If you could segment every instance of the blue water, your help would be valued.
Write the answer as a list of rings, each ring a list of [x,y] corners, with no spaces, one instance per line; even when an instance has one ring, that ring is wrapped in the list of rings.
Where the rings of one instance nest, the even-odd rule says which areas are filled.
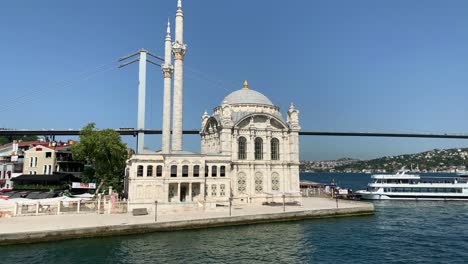
[[[28,245],[0,247],[0,263],[468,263],[468,202],[442,202],[380,201],[375,203],[377,213],[373,216],[314,220],[199,230],[93,239],[78,240]],[[357,189],[365,188],[370,175],[360,174],[304,174],[302,178],[320,182],[327,182],[333,178],[342,186]]]

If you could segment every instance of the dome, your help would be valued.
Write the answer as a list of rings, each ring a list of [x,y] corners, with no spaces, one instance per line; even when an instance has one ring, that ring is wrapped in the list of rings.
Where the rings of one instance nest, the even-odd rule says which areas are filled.
[[[250,89],[249,90],[247,80],[244,84],[244,88],[240,90],[238,90],[226,96],[223,102],[225,102],[232,105],[239,104],[250,104],[269,105],[274,106],[270,99],[269,99],[264,95],[259,92]]]

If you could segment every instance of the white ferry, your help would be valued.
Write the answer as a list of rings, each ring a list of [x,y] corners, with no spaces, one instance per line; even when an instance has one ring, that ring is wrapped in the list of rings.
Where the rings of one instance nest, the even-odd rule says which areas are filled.
[[[468,200],[468,177],[459,175],[458,177],[424,177],[422,180],[419,175],[413,174],[407,174],[408,171],[403,169],[394,174],[376,174],[371,176],[372,182],[368,184],[367,190],[356,191],[356,194],[360,195],[361,199],[376,200],[387,200],[391,199],[400,200]]]

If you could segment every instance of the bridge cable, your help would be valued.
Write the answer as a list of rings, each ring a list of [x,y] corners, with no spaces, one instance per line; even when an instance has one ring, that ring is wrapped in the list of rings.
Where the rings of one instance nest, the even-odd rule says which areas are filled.
[[[46,91],[54,88],[57,89],[57,88],[62,89],[67,88],[81,81],[84,81],[92,78],[102,73],[104,73],[117,68],[117,64],[116,66],[114,61],[113,63],[108,63],[100,66],[92,70],[93,71],[89,70],[81,73],[78,77],[71,80],[64,80],[57,83],[53,85],[34,90],[27,94],[19,96],[13,99],[14,103],[0,108],[0,112],[6,111],[14,108],[19,105],[32,102],[38,99],[38,97],[27,98],[36,95],[44,95]],[[62,86],[56,86],[60,84]]]

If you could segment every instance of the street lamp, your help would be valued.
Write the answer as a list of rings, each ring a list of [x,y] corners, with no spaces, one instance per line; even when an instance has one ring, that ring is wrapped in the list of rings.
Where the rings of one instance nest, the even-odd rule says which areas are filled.
[[[232,216],[232,203],[233,199],[232,188],[231,191],[229,199],[229,216]]]
[[[283,200],[283,212],[285,212],[285,196],[286,196],[284,192],[282,196]]]
[[[155,204],[155,222],[157,222],[157,210],[158,206],[157,208],[158,202],[156,199]]]

